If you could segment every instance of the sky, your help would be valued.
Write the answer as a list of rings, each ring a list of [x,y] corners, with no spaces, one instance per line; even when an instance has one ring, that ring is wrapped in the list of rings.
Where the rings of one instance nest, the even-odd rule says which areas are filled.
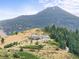
[[[74,15],[78,16],[79,18],[79,1],[77,0],[0,0],[0,20],[3,20],[12,18],[22,15],[31,15],[35,14],[48,7],[58,6],[63,9],[73,14]]]

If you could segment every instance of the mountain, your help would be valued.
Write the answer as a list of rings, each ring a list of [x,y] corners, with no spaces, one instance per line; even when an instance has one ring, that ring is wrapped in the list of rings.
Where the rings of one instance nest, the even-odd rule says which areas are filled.
[[[10,34],[10,32],[17,31],[23,31],[23,30],[35,27],[44,27],[48,25],[54,24],[58,26],[63,26],[68,28],[73,29],[79,28],[79,17],[73,15],[65,11],[59,7],[55,6],[56,7],[49,7],[44,10],[40,12],[35,15],[24,15],[11,19],[3,21],[0,22],[0,27],[8,34]]]

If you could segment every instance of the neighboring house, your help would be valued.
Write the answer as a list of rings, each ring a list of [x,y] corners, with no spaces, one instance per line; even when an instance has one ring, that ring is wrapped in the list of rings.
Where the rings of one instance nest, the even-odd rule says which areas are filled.
[[[31,38],[34,40],[49,40],[51,38],[47,35],[37,35],[33,34],[32,36],[31,34]]]

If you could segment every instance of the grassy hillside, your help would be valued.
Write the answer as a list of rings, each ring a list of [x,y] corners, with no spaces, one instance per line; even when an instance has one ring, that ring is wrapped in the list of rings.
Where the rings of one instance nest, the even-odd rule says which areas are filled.
[[[1,46],[0,53],[0,59],[79,59],[79,57],[75,56],[75,55],[70,53],[67,51],[63,49],[59,48],[59,43],[53,40],[54,39],[42,40],[37,40],[39,41],[35,40],[34,39],[31,43],[31,39],[29,37],[34,34],[39,35],[39,36],[42,35],[47,35],[47,33],[42,31],[42,30],[38,28],[34,28],[34,29],[27,30],[22,32],[20,32],[17,34],[15,34],[5,37],[4,43],[2,45],[0,42],[0,48]],[[7,46],[5,49],[4,46]]]

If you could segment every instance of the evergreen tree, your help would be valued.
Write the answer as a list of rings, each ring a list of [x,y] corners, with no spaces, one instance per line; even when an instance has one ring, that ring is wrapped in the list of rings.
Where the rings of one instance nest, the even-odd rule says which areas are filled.
[[[79,32],[77,28],[75,31],[70,31],[65,28],[60,27],[56,27],[54,24],[53,26],[49,26],[44,29],[48,32],[49,32],[49,34],[50,38],[55,40],[56,41],[60,43],[60,48],[65,49],[67,46],[69,48],[70,52],[74,53],[78,55],[79,55]]]

